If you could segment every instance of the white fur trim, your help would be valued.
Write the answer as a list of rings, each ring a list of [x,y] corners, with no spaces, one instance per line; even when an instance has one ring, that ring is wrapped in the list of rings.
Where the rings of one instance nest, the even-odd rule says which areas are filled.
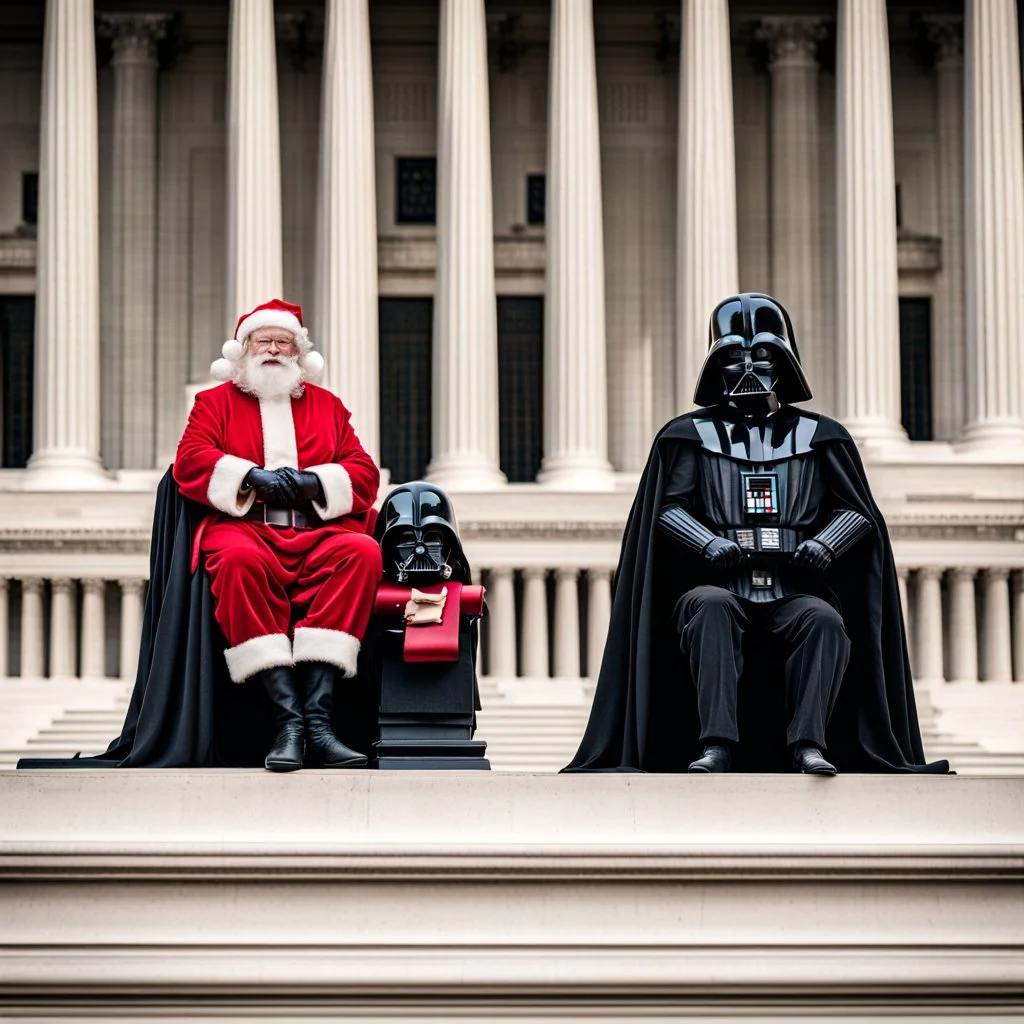
[[[226,359],[235,363],[239,362],[244,352],[244,347],[241,343],[234,339],[229,339],[222,345],[222,356]]]
[[[317,385],[321,383],[324,371],[324,361],[320,353],[314,351],[310,351],[299,358],[299,364],[303,371],[304,380]]]
[[[264,452],[264,468],[275,469],[287,466],[298,469],[298,461],[296,437],[290,396],[278,399],[268,400],[261,399],[259,403],[261,416]]]
[[[308,467],[307,471],[316,474],[320,480],[327,503],[322,505],[314,500],[313,505],[320,518],[326,520],[333,519],[351,512],[353,507],[353,495],[351,479],[344,467],[339,464],[334,463]]]
[[[216,381],[224,382],[233,380],[238,371],[238,366],[234,363],[225,358],[220,358],[211,363],[210,371],[211,375]]]
[[[304,342],[308,344],[308,334],[294,315],[284,310],[265,309],[256,311],[242,321],[236,331],[236,339],[239,343],[243,343],[248,335],[254,330],[265,327],[279,327],[290,331],[301,347]]]
[[[357,638],[343,631],[309,627],[297,627],[294,632],[294,642],[293,646],[295,662],[322,662],[331,664],[341,669],[346,677],[355,677],[357,669],[357,661],[361,644]]]
[[[207,488],[207,500],[212,506],[229,515],[240,518],[249,510],[255,499],[255,492],[250,490],[243,496],[240,491],[245,476],[256,464],[232,455],[223,455],[215,465]]]
[[[287,635],[279,633],[258,636],[226,650],[225,655],[230,677],[234,683],[242,683],[255,674],[268,668],[293,665],[292,646]]]

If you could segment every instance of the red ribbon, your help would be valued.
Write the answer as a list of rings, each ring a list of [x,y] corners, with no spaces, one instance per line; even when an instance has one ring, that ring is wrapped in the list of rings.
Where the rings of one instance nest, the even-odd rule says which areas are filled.
[[[440,594],[443,587],[447,587],[447,598],[440,622],[416,626],[406,626],[404,640],[404,661],[409,662],[455,662],[459,656],[459,624],[461,615],[478,616],[482,614],[484,594],[483,586],[465,586],[460,583],[447,582],[416,588],[426,594]],[[383,580],[379,585],[374,604],[374,613],[379,616],[404,618],[406,605],[411,597],[412,588]]]

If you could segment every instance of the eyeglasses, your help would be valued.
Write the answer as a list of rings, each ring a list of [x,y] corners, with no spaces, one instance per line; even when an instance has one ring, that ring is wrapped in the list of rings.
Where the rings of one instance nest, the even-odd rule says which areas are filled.
[[[250,337],[249,342],[253,349],[262,350],[270,347],[275,344],[280,349],[287,349],[296,347],[295,339],[291,336],[283,337],[268,337],[254,338]]]

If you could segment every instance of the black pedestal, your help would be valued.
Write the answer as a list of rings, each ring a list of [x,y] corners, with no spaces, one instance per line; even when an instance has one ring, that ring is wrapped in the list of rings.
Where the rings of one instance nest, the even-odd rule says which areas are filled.
[[[458,661],[407,663],[403,659],[404,629],[382,630],[380,637],[380,737],[370,766],[385,770],[489,770],[485,742],[474,740],[477,694],[474,657],[476,622],[466,617],[460,623]]]

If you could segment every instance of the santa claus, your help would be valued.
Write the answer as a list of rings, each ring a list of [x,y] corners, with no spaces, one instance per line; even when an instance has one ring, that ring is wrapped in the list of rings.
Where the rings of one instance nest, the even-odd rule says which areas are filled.
[[[229,644],[225,654],[230,678],[238,684],[256,678],[266,689],[274,705],[279,734],[264,763],[270,771],[291,771],[303,766],[354,767],[367,764],[367,757],[338,740],[330,726],[336,676],[353,677],[381,571],[380,548],[366,532],[367,516],[378,490],[380,472],[352,429],[349,411],[335,395],[317,385],[323,365],[303,326],[301,307],[275,298],[242,316],[211,371],[223,384],[199,393],[179,445],[173,475],[183,495],[208,507],[195,535],[194,559],[204,558],[215,602],[215,617]]]

